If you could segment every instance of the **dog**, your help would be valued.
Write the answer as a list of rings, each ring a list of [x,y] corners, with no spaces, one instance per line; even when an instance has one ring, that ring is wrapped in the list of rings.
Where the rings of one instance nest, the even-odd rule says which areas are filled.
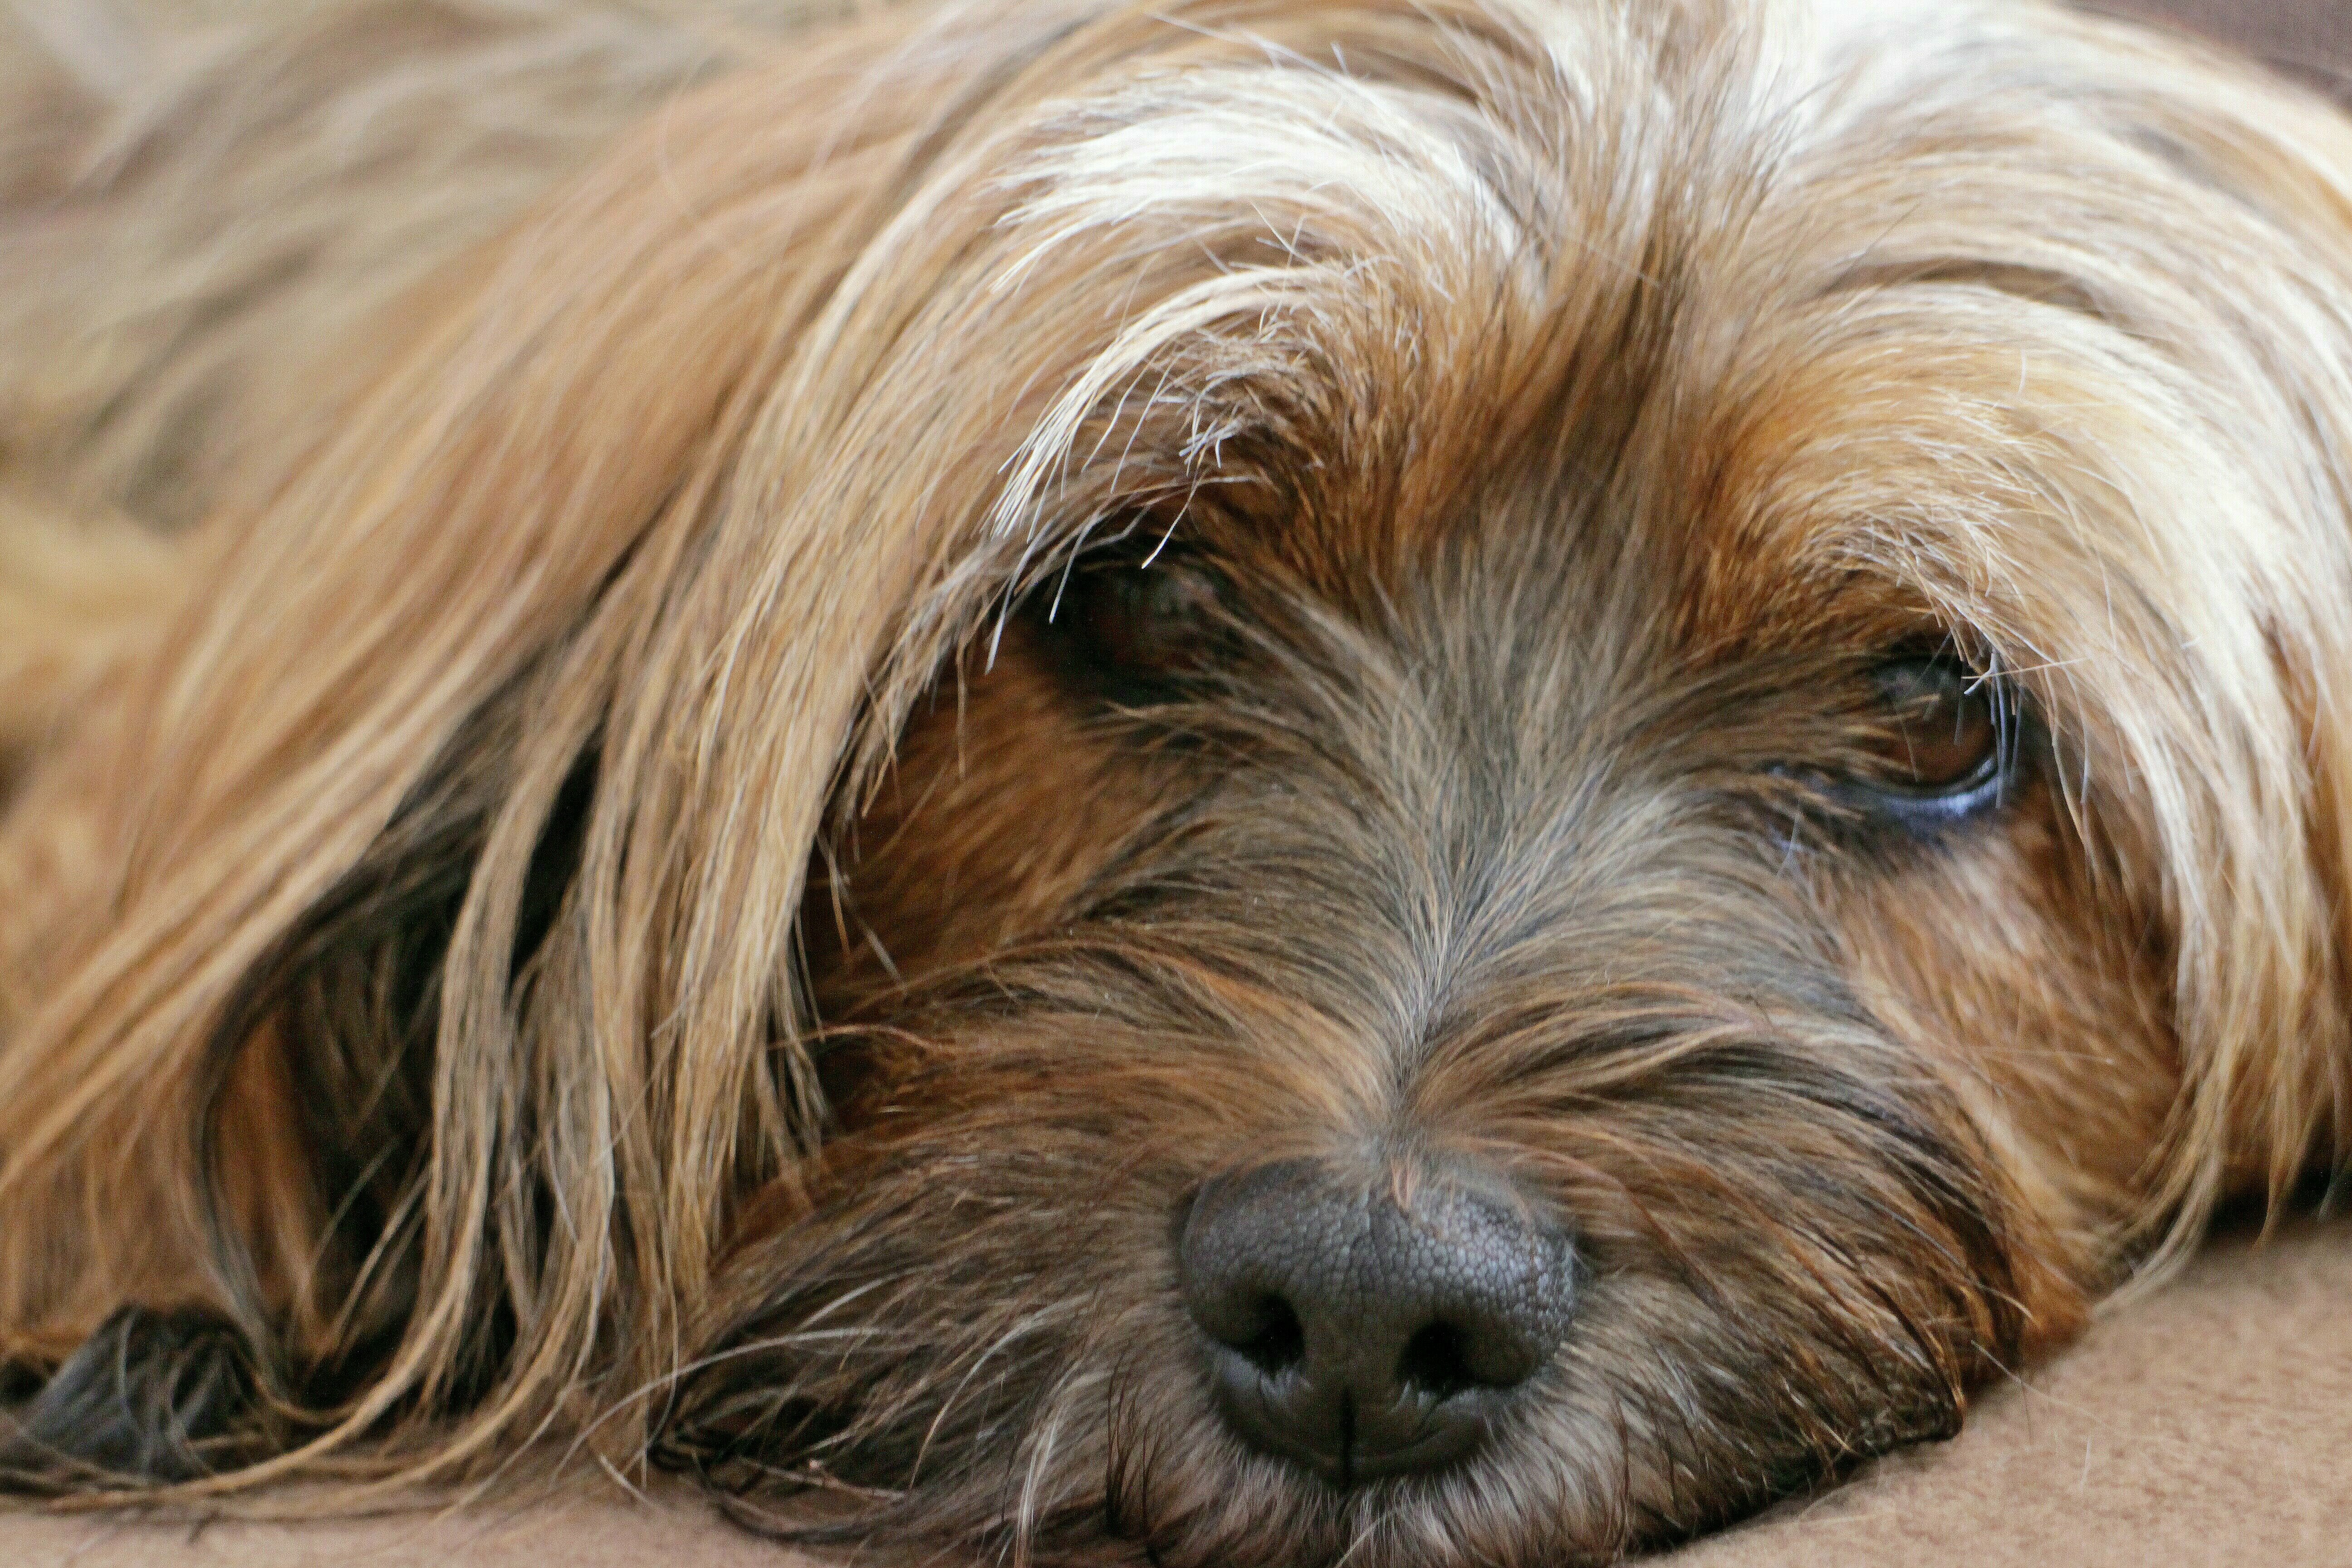
[[[2158,35],[2029,0],[988,0],[816,23],[812,5],[237,0],[166,16],[23,5],[0,73],[0,1304],[10,1486],[72,1504],[362,1501],[573,1457],[700,1477],[748,1523],[804,1543],[1190,1565],[1570,1563],[1685,1537],[1960,1423],[1972,1389],[2063,1344],[2103,1296],[2159,1277],[2224,1201],[2276,1202],[2346,1162],[2352,768],[2352,127],[2318,97]]]

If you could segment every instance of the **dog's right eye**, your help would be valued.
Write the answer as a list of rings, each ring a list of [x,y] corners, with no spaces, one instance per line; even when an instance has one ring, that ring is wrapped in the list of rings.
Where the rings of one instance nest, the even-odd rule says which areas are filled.
[[[1882,721],[1864,751],[1871,766],[1849,786],[1870,808],[1915,830],[1930,830],[1970,817],[1999,804],[2014,746],[2016,717],[2000,684],[1945,656],[1892,659],[1871,672]]]
[[[1904,659],[1880,668],[1872,678],[1889,721],[1874,748],[1888,784],[1915,795],[1948,795],[1982,782],[1997,764],[2001,730],[1995,692],[1990,683],[1944,659]]]
[[[1196,563],[1172,556],[1147,562],[1116,560],[1077,566],[1047,610],[1048,618],[1078,662],[1136,695],[1149,695],[1150,689],[1205,671],[1221,647],[1220,612],[1224,595],[1216,575]]]

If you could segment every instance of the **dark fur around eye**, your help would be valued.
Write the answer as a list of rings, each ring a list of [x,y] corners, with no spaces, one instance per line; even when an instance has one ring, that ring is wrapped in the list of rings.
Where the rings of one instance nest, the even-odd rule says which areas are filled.
[[[1189,680],[1209,674],[1231,649],[1226,626],[1228,592],[1221,576],[1200,558],[1180,550],[1149,548],[1109,547],[1079,558],[1066,574],[1042,585],[1031,597],[1031,610],[1073,673],[1109,700],[1121,705],[1145,705],[1176,698]]]

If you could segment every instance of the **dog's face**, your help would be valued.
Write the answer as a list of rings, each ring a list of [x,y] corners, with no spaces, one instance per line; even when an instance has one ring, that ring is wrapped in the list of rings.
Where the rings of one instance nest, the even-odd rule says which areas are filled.
[[[1549,1564],[1687,1532],[1900,1442],[1952,1432],[1971,1386],[2071,1332],[2092,1298],[2226,1190],[2325,1158],[2347,1068],[2339,970],[2345,736],[2326,694],[2352,667],[2342,454],[2352,449],[2352,138],[2331,114],[2121,33],[2022,5],[1264,3],[986,7],[719,86],[680,107],[497,253],[239,541],[132,701],[105,931],[9,1058],[18,1163],[110,1194],[133,1178],[72,1163],[177,1074],[196,1113],[173,1155],[220,1256],[95,1236],[0,1256],[11,1312],[44,1328],[195,1278],[339,1391],[320,1453],[382,1433],[454,1463],[575,1418],[591,1441],[789,1492],[795,1530],[1055,1552],[1124,1538],[1165,1564]]]
[[[1469,1561],[1547,1562],[1704,1522],[1867,1452],[1956,1429],[1967,1384],[2074,1322],[2080,1299],[2053,1226],[2099,1225],[2155,1143],[2178,1080],[2150,963],[2100,893],[2053,773],[2061,757],[2024,695],[1897,592],[1804,559],[1822,536],[1740,542],[1721,517],[1743,461],[1781,466],[1787,450],[1722,454],[1704,428],[1628,432],[1624,405],[1560,395],[1593,324],[1579,321],[1543,367],[1486,366],[1391,405],[1397,368],[1368,348],[1367,407],[1292,433],[1304,450],[1168,517],[1123,517],[1030,595],[923,711],[814,907],[824,1070],[839,1120],[813,1217],[750,1249],[739,1265],[759,1307],[740,1337],[771,1348],[720,1373],[739,1430],[861,1483],[964,1491],[965,1529],[1031,1489],[1048,1514],[1099,1508],[1171,1562]],[[1434,1237],[1436,1283],[1381,1279],[1415,1231]],[[1300,1256],[1350,1247],[1365,1278],[1321,1279]],[[1457,1190],[1507,1210],[1507,1235],[1446,1208]],[[2012,1166],[2063,1184],[2036,1209]],[[1968,1114],[1988,1094],[2005,1103],[1995,1131]],[[1387,1236],[1364,1216],[1386,1205],[1412,1219]],[[1517,396],[1526,417],[1479,416]]]
[[[1141,163],[1152,137],[1229,163],[1234,202],[1288,203],[1314,281],[1248,331],[1132,373],[1071,437],[1058,543],[1036,548],[898,732],[892,763],[852,801],[803,913],[833,1129],[805,1219],[746,1227],[716,1367],[689,1385],[687,1449],[803,1465],[806,1478],[912,1490],[883,1516],[955,1534],[1107,1523],[1169,1563],[1550,1563],[1690,1530],[1895,1443],[1953,1432],[1969,1384],[2072,1331],[2148,1204],[2185,1075],[2158,822],[2121,799],[2136,716],[2101,709],[2135,665],[2164,704],[2142,626],[2179,613],[2164,538],[2137,560],[2116,496],[2173,395],[2123,345],[2144,276],[2056,264],[2066,236],[2007,202],[2080,155],[1958,100],[1804,143],[1784,102],[1750,100],[1753,36],[1694,31],[1701,62],[1659,63],[1673,43],[1604,27],[1555,42],[1591,70],[1639,75],[1580,113],[1538,64],[1454,40],[1465,103],[1400,88],[1378,108],[1308,89],[1265,139],[1362,132],[1354,179],[1395,178],[1387,244],[1318,235],[1314,200],[1203,132],[1265,102],[1261,82],[1208,79],[1074,110]],[[1060,304],[1037,287],[992,306],[990,334],[1040,332]],[[1208,174],[1170,165],[1124,170],[1129,202]],[[1457,179],[1487,185],[1498,237],[1461,217]],[[1920,202],[1970,207],[1965,219],[1903,226]]]

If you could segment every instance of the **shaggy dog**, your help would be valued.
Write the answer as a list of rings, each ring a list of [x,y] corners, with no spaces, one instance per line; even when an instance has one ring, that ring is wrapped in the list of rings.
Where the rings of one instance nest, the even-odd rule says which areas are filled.
[[[2098,1296],[2162,1268],[2223,1198],[2279,1194],[2345,1157],[2352,815],[2352,128],[2315,98],[2131,28],[2018,0],[1008,0],[793,32],[809,6],[513,0],[186,0],[168,20],[82,4],[18,5],[0,72],[0,730],[16,759],[0,862],[0,1320],[14,1485],[77,1499],[216,1499],[291,1477],[337,1505],[562,1454],[692,1470],[799,1539],[1255,1568],[1584,1562],[1704,1528],[1895,1444],[1954,1432],[1971,1386],[2067,1338]]]

